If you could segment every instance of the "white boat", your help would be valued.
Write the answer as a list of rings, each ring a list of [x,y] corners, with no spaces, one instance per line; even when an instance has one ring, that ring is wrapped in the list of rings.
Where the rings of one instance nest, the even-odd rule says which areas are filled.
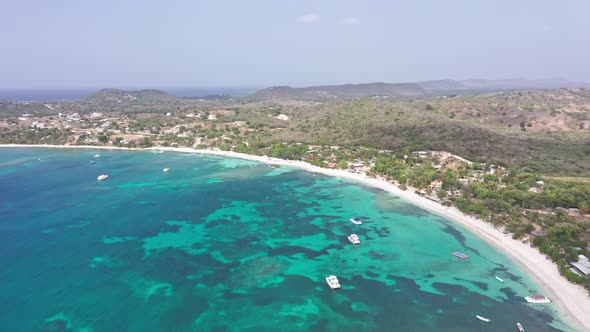
[[[106,174],[102,174],[98,176],[97,179],[99,181],[107,180],[110,177]]]
[[[536,295],[534,296],[529,296],[525,297],[525,300],[529,303],[541,304],[550,303],[551,301],[550,299],[545,296],[540,295]]]
[[[167,167],[163,169],[163,172],[169,172],[170,169]]]
[[[502,283],[504,283],[504,280],[497,276],[495,276],[495,279]]]
[[[525,331],[521,323],[517,323],[516,325],[519,332],[525,332]]]
[[[163,154],[164,152],[164,150],[159,150],[158,152],[159,154]]]
[[[95,153],[94,158],[100,158],[100,154],[96,154]]]
[[[356,218],[350,218],[350,221],[355,224],[358,225],[362,224],[362,221],[358,218],[354,217]]]
[[[360,244],[361,242],[358,236],[359,235],[354,234],[350,234],[347,238],[351,243],[357,245],[355,244]]]
[[[482,321],[489,323],[491,322],[491,320],[487,318],[477,315],[476,314],[476,318]]]
[[[327,283],[331,289],[337,289],[341,288],[341,286],[336,276],[335,275],[331,275],[325,278]]]

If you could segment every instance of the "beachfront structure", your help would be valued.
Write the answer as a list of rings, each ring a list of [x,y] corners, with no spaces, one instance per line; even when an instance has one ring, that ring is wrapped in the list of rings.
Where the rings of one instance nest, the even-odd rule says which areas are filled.
[[[450,190],[447,192],[448,196],[453,196],[462,197],[463,194],[461,190],[457,189],[453,189],[455,190]]]
[[[442,186],[443,182],[441,179],[437,179],[433,181],[432,181],[430,185],[430,189],[435,190],[442,190]]]
[[[576,262],[569,262],[570,264],[573,268],[575,273],[582,275],[589,275],[590,273],[590,262],[588,258],[587,257],[583,255],[579,255],[578,257],[578,261]]]

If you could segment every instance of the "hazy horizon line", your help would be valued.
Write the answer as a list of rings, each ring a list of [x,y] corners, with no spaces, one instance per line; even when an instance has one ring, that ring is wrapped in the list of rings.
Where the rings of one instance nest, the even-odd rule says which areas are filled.
[[[212,89],[216,88],[231,89],[246,89],[263,88],[277,86],[304,87],[355,84],[361,84],[384,83],[392,84],[415,83],[441,81],[475,81],[479,80],[488,81],[508,81],[513,80],[534,81],[565,81],[571,83],[590,83],[590,81],[573,80],[562,76],[554,77],[532,78],[521,77],[491,78],[472,77],[468,78],[441,78],[422,80],[392,81],[379,80],[365,81],[319,82],[301,82],[256,84],[232,84],[192,85],[159,85],[155,84],[137,85],[120,85],[88,86],[79,86],[75,87],[71,86],[55,87],[32,86],[22,87],[12,87],[0,86],[0,90],[98,90],[109,89],[132,90],[165,89]]]

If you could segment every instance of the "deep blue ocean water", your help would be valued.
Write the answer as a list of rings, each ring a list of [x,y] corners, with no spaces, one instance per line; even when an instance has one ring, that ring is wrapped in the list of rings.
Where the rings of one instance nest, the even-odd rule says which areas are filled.
[[[117,151],[0,148],[0,331],[448,331],[516,331],[516,322],[521,322],[528,331],[572,331],[559,320],[553,305],[535,306],[526,304],[522,297],[542,290],[505,256],[455,224],[420,209],[382,191],[335,178],[284,167],[274,167],[249,161],[191,154]],[[330,274],[337,275],[343,287],[339,291],[330,290],[323,279]],[[363,243],[352,247],[345,237],[354,231]],[[352,216],[360,216],[365,222],[358,227],[347,220]],[[463,261],[450,255],[458,250],[471,256]],[[493,319],[489,325],[476,319],[475,314]],[[104,173],[111,175],[107,181],[97,182],[97,176]],[[500,283],[493,278],[499,275],[506,283]],[[170,173],[162,172],[163,167],[170,167]]]

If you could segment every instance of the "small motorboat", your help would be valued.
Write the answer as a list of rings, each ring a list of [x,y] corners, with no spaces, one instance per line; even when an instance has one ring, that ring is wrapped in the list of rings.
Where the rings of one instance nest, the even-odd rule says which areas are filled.
[[[95,153],[94,158],[100,158],[100,154],[96,154]]]
[[[97,163],[93,160],[89,162],[91,163],[89,164],[93,164]]]
[[[167,167],[163,169],[163,172],[167,173],[167,171],[168,173],[170,169]]]
[[[497,276],[495,276],[495,279],[502,283],[504,283],[504,280],[501,278]]]
[[[341,286],[336,276],[335,275],[331,275],[325,278],[327,283],[331,289],[337,289],[341,288]]]
[[[476,317],[477,319],[487,323],[490,323],[491,321],[491,320],[482,316],[476,315]]]
[[[103,181],[108,179],[109,177],[110,176],[106,174],[102,174],[98,176],[97,179],[99,181]]]
[[[350,242],[355,245],[358,244],[362,243],[361,242],[357,234],[351,234],[347,237],[349,241]]]
[[[470,257],[468,255],[461,252],[453,252],[452,255],[456,257],[462,259],[466,259]]]
[[[516,325],[519,332],[523,332],[525,331],[521,323],[518,322]]]
[[[529,303],[541,304],[550,303],[551,301],[550,299],[545,296],[539,295],[535,295],[533,296],[529,296],[525,297],[525,300]]]
[[[362,224],[362,222],[360,218],[356,218],[356,217],[354,218],[350,218],[350,221],[355,224],[358,225]]]

